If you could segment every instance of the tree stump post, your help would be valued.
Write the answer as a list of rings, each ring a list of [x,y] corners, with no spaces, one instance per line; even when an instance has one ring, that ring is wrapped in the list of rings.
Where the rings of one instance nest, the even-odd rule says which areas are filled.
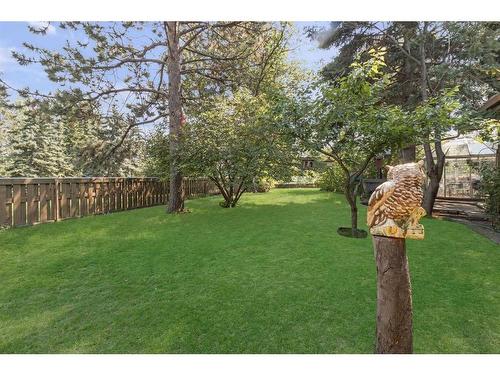
[[[388,166],[388,180],[377,187],[368,201],[367,223],[373,238],[374,255],[377,269],[377,301],[376,324],[376,353],[392,353],[409,354],[413,353],[412,304],[412,294],[406,248],[406,238],[424,240],[424,228],[419,222],[420,218],[425,215],[425,210],[421,206],[423,195],[422,187],[424,180],[424,174],[421,163],[407,163],[393,167]]]
[[[412,299],[410,278],[404,238],[395,238],[379,236],[373,236],[373,242],[377,272],[377,302],[376,325],[376,353],[382,354],[387,353],[411,354],[413,350],[412,321]]]

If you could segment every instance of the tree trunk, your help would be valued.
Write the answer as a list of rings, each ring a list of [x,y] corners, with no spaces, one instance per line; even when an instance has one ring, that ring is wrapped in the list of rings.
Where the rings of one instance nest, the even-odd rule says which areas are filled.
[[[358,212],[356,202],[356,191],[351,191],[354,190],[350,182],[350,178],[349,176],[348,182],[345,187],[345,195],[351,209],[351,228],[353,232],[353,235],[356,230],[357,230],[358,224],[358,219],[357,214]]]
[[[413,352],[412,337],[412,302],[410,278],[405,246],[405,239],[377,236],[373,236],[373,242],[377,272],[377,309],[376,332],[376,354],[393,353],[408,354]]]
[[[495,164],[497,169],[500,169],[500,147],[497,146],[496,155],[496,160]]]
[[[400,158],[402,163],[408,163],[416,161],[416,144],[411,144],[413,145],[408,145],[401,150],[400,154]],[[402,84],[402,105],[408,108],[412,107],[412,103],[410,101],[412,90],[412,85],[408,84]],[[413,78],[413,71],[414,71],[412,59],[407,55],[405,59],[404,69],[405,79],[407,82],[411,82]],[[403,44],[403,48],[410,54],[410,37],[405,34]]]
[[[353,231],[356,231],[358,228],[358,211],[356,203],[356,197],[354,197],[353,205],[352,203],[351,206],[351,227]]]
[[[428,142],[423,145],[424,147],[426,162],[426,171],[428,178],[428,184],[424,193],[423,207],[426,211],[427,216],[432,217],[433,210],[444,168],[445,158],[441,145],[441,141],[437,140],[434,142],[436,155],[436,162],[434,159],[430,146]],[[422,102],[427,101],[428,97],[427,91],[428,81],[427,73],[425,47],[425,41],[428,23],[424,21],[419,48],[420,52],[420,85]],[[434,134],[434,138],[438,140],[438,134]]]
[[[181,59],[177,26],[178,22],[166,22],[166,26],[169,52],[167,68],[169,83],[169,93],[168,97],[169,115],[170,157],[170,182],[169,200],[167,210],[169,213],[182,212],[184,207],[183,177],[179,165],[179,154],[182,112],[181,95]]]
[[[432,217],[433,209],[438,192],[439,188],[439,182],[437,177],[435,173],[429,174],[429,182],[425,190],[424,195],[422,206],[425,210],[428,217]]]
[[[421,38],[419,46],[420,60],[420,81],[421,99],[423,104],[428,99],[427,88],[427,72],[425,48],[425,41],[427,30],[427,22],[423,21],[423,28],[420,37]]]
[[[433,209],[434,205],[439,189],[440,182],[442,177],[445,163],[445,155],[442,149],[440,141],[436,141],[435,144],[436,159],[435,161],[429,143],[424,144],[424,148],[426,160],[426,173],[428,177],[428,183],[424,192],[423,205],[422,205],[425,210],[428,217],[432,217]]]
[[[402,163],[408,163],[415,162],[416,160],[416,146],[414,145],[410,145],[408,146],[403,148],[400,153],[400,158]]]

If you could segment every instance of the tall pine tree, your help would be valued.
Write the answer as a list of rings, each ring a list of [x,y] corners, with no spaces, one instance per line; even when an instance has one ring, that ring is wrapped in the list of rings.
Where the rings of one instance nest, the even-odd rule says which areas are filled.
[[[26,101],[14,116],[12,125],[7,132],[7,142],[9,153],[7,160],[6,174],[10,176],[35,177],[50,176],[62,176],[71,174],[71,166],[65,153],[65,145],[64,134],[61,128],[61,123],[54,120],[50,113],[50,103],[41,101]]]

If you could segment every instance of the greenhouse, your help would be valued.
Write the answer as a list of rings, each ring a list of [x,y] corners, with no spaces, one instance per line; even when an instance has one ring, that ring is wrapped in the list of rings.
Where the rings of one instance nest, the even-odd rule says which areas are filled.
[[[463,137],[449,141],[442,146],[446,156],[445,167],[438,194],[438,197],[445,198],[481,199],[480,184],[480,176],[478,171],[478,167],[482,162],[489,163],[495,163],[496,150],[494,145],[480,142],[470,137]]]

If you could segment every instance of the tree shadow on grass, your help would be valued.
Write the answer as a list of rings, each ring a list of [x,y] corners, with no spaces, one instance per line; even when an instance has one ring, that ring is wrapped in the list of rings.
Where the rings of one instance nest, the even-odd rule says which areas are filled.
[[[285,194],[290,195],[313,195],[324,194],[322,193],[329,194],[326,192],[322,191],[318,188],[274,188],[271,192],[275,191],[287,193]]]

